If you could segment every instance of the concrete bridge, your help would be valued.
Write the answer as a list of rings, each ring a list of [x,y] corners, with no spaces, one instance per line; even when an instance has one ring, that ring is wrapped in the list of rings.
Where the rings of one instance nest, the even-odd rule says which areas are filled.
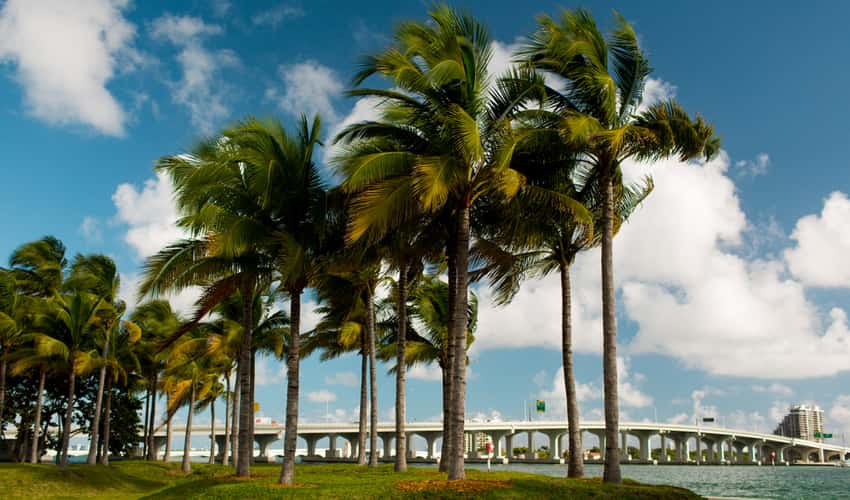
[[[652,449],[672,450],[672,458],[665,452],[659,454],[658,463],[699,464],[807,464],[836,462],[850,459],[850,447],[741,430],[663,423],[625,422],[620,424],[618,445],[623,460],[630,460],[636,463],[652,463]],[[514,458],[514,447],[523,446],[536,449],[533,445],[540,442],[537,434],[544,436],[553,457],[561,457],[567,448],[566,426],[564,422],[529,421],[500,421],[496,422],[468,422],[464,425],[467,436],[467,459],[480,459],[477,449],[481,434],[486,435],[494,444],[494,457]],[[327,438],[328,444],[324,458],[337,459],[357,457],[358,423],[299,423],[297,436],[306,443],[306,457],[317,457],[317,442]],[[438,422],[406,423],[408,454],[415,456],[412,449],[413,437],[418,437],[425,441],[425,454],[428,459],[436,459],[439,454],[438,443],[442,438],[442,423]],[[259,447],[259,456],[271,459],[271,444],[283,439],[284,429],[282,424],[259,424],[255,425],[255,440]],[[585,451],[595,445],[605,450],[604,422],[583,422],[581,426]],[[379,449],[374,451],[384,458],[390,457],[394,451],[395,423],[383,423],[378,425]],[[154,435],[157,452],[165,443],[165,432],[163,428]],[[191,433],[210,436],[209,426],[193,426]],[[217,449],[221,450],[225,437],[222,429],[216,432]],[[182,435],[186,428],[178,425],[172,428],[173,435]],[[346,441],[348,452],[345,457],[337,450]],[[631,447],[638,449],[637,457],[630,458],[627,450]],[[588,439],[588,434],[596,438]]]

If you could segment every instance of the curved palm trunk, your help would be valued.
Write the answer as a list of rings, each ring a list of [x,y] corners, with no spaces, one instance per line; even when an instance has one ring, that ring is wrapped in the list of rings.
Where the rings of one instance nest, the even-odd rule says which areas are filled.
[[[211,411],[211,422],[210,427],[211,435],[210,433],[211,439],[209,464],[215,464],[216,441],[215,436],[216,438],[215,432],[216,428],[215,423],[215,397],[210,405]]]
[[[285,484],[292,484],[294,480],[294,464],[297,436],[298,402],[299,393],[300,325],[301,290],[290,292],[290,343],[287,356],[287,393],[285,422],[284,457],[279,482]]]
[[[229,420],[231,405],[231,396],[232,398],[230,383],[230,374],[228,371],[225,378],[226,387],[225,402],[224,431],[224,440],[222,452],[222,465],[227,465],[229,460],[228,459],[230,441],[229,430],[230,432],[229,424]]]
[[[188,411],[186,429],[184,439],[184,447],[181,468],[182,472],[187,473],[191,472],[190,452],[191,452],[190,444],[193,413],[195,398],[195,389],[194,382],[190,390],[190,398],[188,407]]]
[[[406,453],[407,447],[405,429],[406,412],[405,395],[406,360],[407,282],[407,267],[403,260],[400,267],[397,289],[397,345],[396,378],[395,422],[396,428],[396,453],[394,471],[404,473],[407,469],[407,458]]]
[[[92,423],[90,435],[90,444],[87,459],[87,465],[95,465],[97,461],[97,457],[99,446],[99,434],[105,381],[106,377],[106,367],[105,365],[100,368],[99,373],[98,387],[94,413],[92,419]],[[104,339],[102,351],[102,358],[105,360],[108,355],[108,350],[109,344],[108,337]]]
[[[171,452],[172,432],[172,425],[171,427],[172,416],[170,413],[167,418],[166,427],[166,440],[165,449],[162,461],[166,463],[170,461]]]
[[[75,379],[75,374],[72,367],[69,375],[68,394],[67,408],[66,409],[63,425],[63,434],[59,462],[59,466],[64,469],[68,463],[68,451],[72,419],[74,401]]]
[[[40,372],[35,417],[33,430],[33,443],[30,452],[30,463],[38,463],[40,455],[39,450],[41,426],[41,422],[43,403],[43,397],[46,374],[45,368],[41,367]]]
[[[109,450],[111,426],[111,408],[112,386],[112,382],[108,377],[107,379],[105,393],[104,417],[103,426],[103,435],[102,439],[103,443],[102,455],[100,459],[100,463],[109,466]]]
[[[464,436],[466,381],[466,357],[468,306],[468,261],[470,229],[469,220],[469,207],[464,207],[459,215],[455,242],[456,273],[454,282],[449,285],[455,288],[454,299],[455,306],[452,312],[453,319],[449,335],[453,342],[453,350],[451,381],[451,408],[449,420],[451,427],[451,444],[448,478],[454,480],[465,479],[464,460]]]
[[[241,477],[249,477],[253,444],[250,439],[252,415],[251,386],[250,373],[251,369],[252,319],[253,309],[252,290],[244,289],[242,293],[243,303],[243,331],[239,364],[239,382],[240,400],[239,404],[238,455],[236,476]]]
[[[568,263],[561,263],[560,268],[562,303],[562,356],[567,409],[569,457],[568,462],[568,478],[581,478],[584,473],[584,466],[580,424],[572,356],[571,292],[570,271]]]
[[[617,338],[615,295],[613,268],[613,234],[614,212],[612,174],[609,168],[605,168],[601,176],[603,184],[603,230],[601,245],[602,295],[604,405],[606,436],[605,462],[603,476],[604,482],[615,483],[622,483],[620,466],[618,430],[619,424],[618,399],[617,354],[616,336]]]
[[[361,367],[360,390],[359,419],[358,442],[358,465],[366,465],[366,442],[367,428],[368,390],[367,386],[368,368],[368,359],[365,350],[366,343],[365,334],[361,334]]]
[[[376,346],[374,302],[373,290],[368,290],[367,303],[367,333],[369,353],[370,379],[370,449],[369,466],[374,467],[378,465],[378,453],[377,449],[378,433],[378,412],[377,389],[376,364]]]

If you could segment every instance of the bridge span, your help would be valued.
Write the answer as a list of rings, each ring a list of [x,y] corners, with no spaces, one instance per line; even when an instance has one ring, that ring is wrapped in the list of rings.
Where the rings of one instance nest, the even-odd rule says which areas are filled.
[[[836,462],[850,459],[850,447],[742,430],[666,423],[621,422],[617,446],[623,460],[650,464],[653,460],[653,448],[662,450],[655,459],[659,463],[700,464],[804,464]],[[567,448],[566,439],[567,428],[565,422],[547,421],[500,421],[480,422],[470,421],[465,424],[467,439],[467,459],[480,459],[478,444],[485,435],[494,443],[493,457],[535,459],[515,454],[515,448],[523,445],[534,450],[535,435],[541,434],[547,438],[547,448],[554,457],[562,457]],[[306,444],[306,457],[317,457],[317,442],[328,439],[324,457],[334,459],[357,457],[358,423],[299,423],[298,435]],[[442,438],[442,422],[412,422],[406,424],[408,453],[414,457],[413,436],[425,441],[425,455],[429,460],[439,457],[438,443]],[[271,459],[271,445],[283,438],[284,425],[256,423],[254,436],[262,458]],[[605,449],[605,422],[581,422],[585,451],[594,446]],[[377,430],[380,446],[376,452],[385,459],[394,453],[395,423],[380,423]],[[161,429],[154,435],[157,451],[165,442],[165,430]],[[210,435],[209,426],[192,426],[191,433]],[[217,449],[221,450],[224,442],[223,429],[219,426],[216,433]],[[176,435],[184,434],[185,427],[177,425],[171,431]],[[637,448],[637,457],[629,457],[628,448]]]

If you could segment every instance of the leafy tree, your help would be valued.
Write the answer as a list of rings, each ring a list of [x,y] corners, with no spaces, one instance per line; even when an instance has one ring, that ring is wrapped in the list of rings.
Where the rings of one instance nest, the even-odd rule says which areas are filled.
[[[612,248],[615,225],[615,193],[622,188],[621,164],[628,159],[643,161],[675,156],[685,160],[703,155],[710,157],[719,149],[719,142],[710,126],[700,117],[693,119],[672,99],[642,107],[644,83],[652,70],[632,27],[623,17],[615,13],[615,26],[607,36],[601,32],[591,14],[585,10],[564,10],[556,20],[546,15],[539,18],[539,27],[521,51],[522,58],[538,71],[558,77],[559,89],[546,87],[545,106],[536,112],[542,117],[549,116],[550,126],[571,149],[581,153],[578,158],[593,174],[600,198],[601,216],[603,355],[604,402],[606,427],[605,482],[621,483],[617,437],[619,416],[617,399],[615,291]]]

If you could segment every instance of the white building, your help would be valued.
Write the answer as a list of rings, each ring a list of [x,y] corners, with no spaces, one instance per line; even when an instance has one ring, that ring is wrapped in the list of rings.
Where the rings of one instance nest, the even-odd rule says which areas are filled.
[[[798,404],[790,406],[789,412],[778,425],[774,432],[775,435],[809,440],[814,441],[823,441],[822,435],[824,431],[823,420],[823,411],[819,406],[813,405]],[[820,437],[815,436],[816,432]]]

